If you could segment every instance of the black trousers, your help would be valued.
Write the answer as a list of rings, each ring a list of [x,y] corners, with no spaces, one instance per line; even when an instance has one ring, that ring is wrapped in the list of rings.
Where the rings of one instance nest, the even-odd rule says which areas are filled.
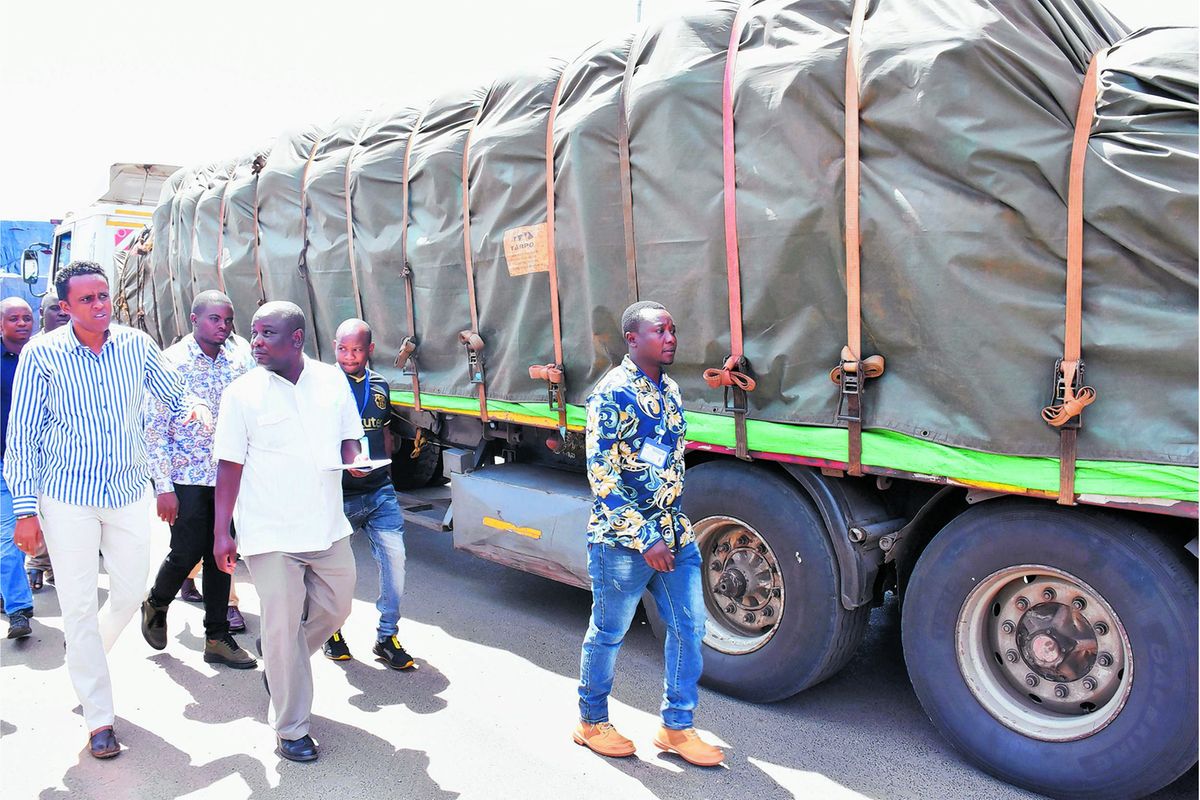
[[[175,485],[179,508],[175,524],[171,526],[171,548],[159,570],[150,593],[150,601],[157,606],[167,606],[181,588],[183,582],[196,564],[203,561],[201,590],[204,598],[206,638],[217,638],[228,633],[227,609],[232,577],[218,568],[214,556],[214,488],[205,486]]]

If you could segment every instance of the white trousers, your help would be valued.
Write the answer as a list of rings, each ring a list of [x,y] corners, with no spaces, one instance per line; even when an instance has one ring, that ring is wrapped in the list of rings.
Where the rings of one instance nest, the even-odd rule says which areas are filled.
[[[141,499],[120,508],[72,505],[44,496],[39,499],[43,532],[55,569],[55,586],[62,613],[66,645],[66,663],[89,732],[114,723],[114,712],[111,683],[106,656],[146,596],[150,554],[150,491]],[[98,552],[102,554],[109,579],[109,597],[103,608],[98,608]]]

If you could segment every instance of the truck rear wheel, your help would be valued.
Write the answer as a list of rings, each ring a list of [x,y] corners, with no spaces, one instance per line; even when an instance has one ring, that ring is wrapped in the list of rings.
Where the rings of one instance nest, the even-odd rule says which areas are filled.
[[[801,490],[788,480],[763,468],[728,462],[709,462],[688,470],[683,505],[694,526],[701,555],[707,616],[702,683],[743,700],[766,702],[784,699],[833,675],[852,656],[861,639],[868,616],[866,607],[848,612],[839,601],[839,575],[834,554],[821,518]],[[661,639],[664,627],[651,598],[646,604],[651,624]]]
[[[1106,513],[1024,501],[993,501],[965,512],[940,531],[917,562],[904,602],[902,628],[905,659],[916,694],[933,723],[966,756],[1001,779],[1050,796],[1093,799],[1141,797],[1174,781],[1197,760],[1197,589],[1193,567],[1185,566],[1183,547],[1173,550],[1135,521]]]
[[[396,489],[402,491],[419,489],[431,485],[440,485],[442,474],[442,463],[440,447],[432,442],[425,442],[417,453],[416,458],[412,455],[414,448],[414,441],[406,438],[401,440],[400,450],[393,455],[391,477],[393,485]]]

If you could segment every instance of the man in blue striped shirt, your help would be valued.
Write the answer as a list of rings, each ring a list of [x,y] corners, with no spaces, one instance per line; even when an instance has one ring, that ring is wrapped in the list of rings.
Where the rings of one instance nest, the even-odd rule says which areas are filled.
[[[211,426],[209,408],[188,398],[181,379],[166,365],[158,346],[144,332],[110,324],[112,308],[107,277],[98,263],[74,262],[56,274],[56,290],[71,318],[70,324],[30,342],[23,350],[15,376],[4,471],[17,517],[14,541],[27,554],[35,553],[44,538],[54,562],[67,646],[66,663],[90,733],[89,750],[94,757],[108,759],[121,751],[113,731],[114,711],[106,655],[143,600],[149,567],[150,500],[143,418],[147,390],[160,399],[181,422]],[[109,595],[105,608],[97,610],[98,551],[103,555],[109,579]]]

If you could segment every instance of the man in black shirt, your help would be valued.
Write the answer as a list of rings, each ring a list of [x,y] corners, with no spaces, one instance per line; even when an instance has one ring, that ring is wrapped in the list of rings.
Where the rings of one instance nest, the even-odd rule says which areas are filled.
[[[403,517],[392,486],[388,468],[379,468],[364,477],[355,477],[348,473],[343,476],[344,513],[353,527],[363,529],[369,538],[373,555],[379,567],[380,593],[376,603],[380,617],[373,654],[391,669],[410,669],[414,662],[400,643],[397,636],[405,574],[405,551],[403,539]],[[387,380],[366,366],[374,350],[371,327],[362,320],[348,319],[337,328],[334,344],[337,362],[346,375],[359,411],[365,434],[361,451],[374,459],[389,458],[393,450],[389,428],[390,406]],[[338,661],[349,660],[352,655],[339,629],[322,645],[325,657]]]

